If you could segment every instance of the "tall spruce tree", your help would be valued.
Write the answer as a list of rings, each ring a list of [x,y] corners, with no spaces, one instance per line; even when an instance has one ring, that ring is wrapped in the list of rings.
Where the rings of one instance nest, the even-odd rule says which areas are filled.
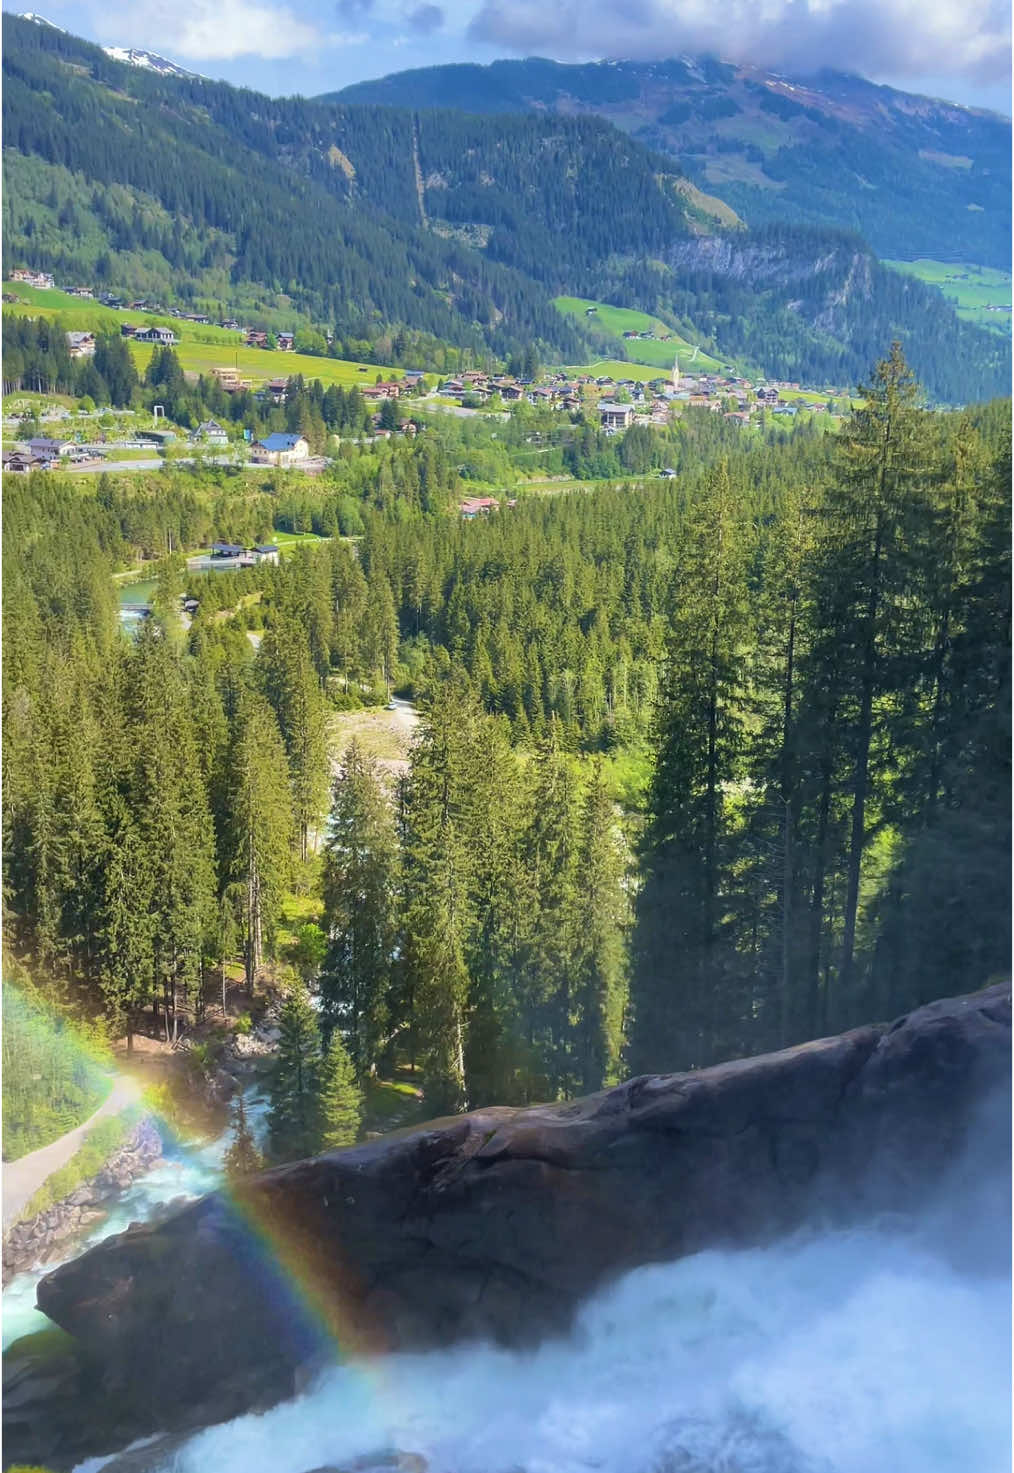
[[[389,1012],[389,996],[397,938],[398,855],[393,816],[379,784],[376,765],[354,740],[347,750],[335,781],[324,859],[324,925],[329,945],[321,968],[320,985],[323,1024],[329,1033],[340,1027],[347,1040],[359,1079],[373,1072],[386,1037]]]
[[[321,1065],[319,1104],[321,1120],[321,1144],[323,1149],[330,1150],[355,1144],[361,1127],[363,1110],[362,1094],[356,1082],[354,1066],[337,1029],[332,1035]]]
[[[269,1087],[268,1144],[271,1158],[277,1162],[309,1157],[319,1150],[321,1141],[320,1090],[322,1057],[321,1038],[316,1015],[306,991],[301,985],[294,988],[284,1003],[279,1020],[280,1039],[274,1071]]]
[[[310,832],[319,822],[326,795],[327,757],[323,700],[304,633],[293,617],[282,614],[264,636],[258,658],[266,695],[276,715],[289,761],[294,812],[301,860],[307,858]]]
[[[263,1159],[258,1149],[247,1119],[243,1095],[240,1093],[236,1103],[233,1136],[224,1158],[224,1168],[227,1180],[232,1183],[254,1174],[263,1169]]]
[[[747,627],[746,547],[739,490],[735,494],[724,462],[708,477],[698,503],[690,510],[673,582],[671,626],[655,723],[657,750],[643,850],[644,879],[637,906],[630,1066],[636,1071],[670,1069],[711,1062],[722,1050],[741,1009],[736,968],[722,923],[730,818],[729,792],[739,779],[744,713],[744,645]]]
[[[595,765],[583,802],[575,887],[576,947],[571,1012],[571,1073],[576,1092],[587,1093],[618,1080],[627,994],[626,932],[629,909],[625,891],[626,863],[614,805],[606,789],[600,762]]]
[[[256,971],[262,963],[265,945],[272,940],[289,868],[294,827],[288,789],[285,754],[272,709],[256,691],[244,692],[235,717],[229,765],[228,821],[229,854],[228,861],[229,892],[239,917],[247,989],[252,993]]]
[[[462,680],[454,675],[438,687],[425,715],[413,752],[405,808],[404,890],[405,906],[403,921],[406,983],[412,997],[427,1105],[437,1113],[467,1109],[465,1051],[470,982],[466,964],[467,940],[472,928],[472,857],[468,845],[471,756],[478,713],[473,695]]]

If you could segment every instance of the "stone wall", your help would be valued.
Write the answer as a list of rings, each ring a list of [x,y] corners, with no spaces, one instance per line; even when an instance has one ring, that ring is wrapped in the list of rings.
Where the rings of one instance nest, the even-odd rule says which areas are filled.
[[[152,1120],[147,1118],[139,1122],[92,1180],[83,1183],[66,1198],[31,1219],[19,1221],[8,1232],[3,1243],[3,1280],[5,1285],[14,1275],[66,1255],[70,1246],[106,1215],[110,1204],[135,1180],[147,1172],[162,1153],[162,1140]]]

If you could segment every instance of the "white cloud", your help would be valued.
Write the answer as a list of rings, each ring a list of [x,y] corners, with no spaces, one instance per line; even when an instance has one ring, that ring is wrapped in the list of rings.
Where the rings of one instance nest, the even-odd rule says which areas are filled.
[[[102,40],[159,51],[168,50],[175,56],[197,61],[226,61],[249,55],[273,59],[295,56],[319,46],[321,37],[314,26],[299,18],[288,5],[274,5],[256,0],[181,0],[168,12],[162,0],[141,0],[121,10],[106,6],[92,14],[95,28]],[[166,24],[171,13],[171,25]]]
[[[1006,0],[721,0],[630,0],[622,6],[608,0],[484,0],[470,25],[471,38],[512,52],[548,54],[562,60],[615,56],[642,60],[669,57],[683,53],[708,53],[733,61],[805,71],[828,67],[876,76],[915,77],[936,71],[988,81],[1010,76],[1010,12]]]

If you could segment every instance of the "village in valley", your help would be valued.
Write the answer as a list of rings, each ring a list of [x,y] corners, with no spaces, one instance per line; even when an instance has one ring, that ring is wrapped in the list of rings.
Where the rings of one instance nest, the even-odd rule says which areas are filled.
[[[529,374],[471,367],[446,376],[403,368],[375,371],[372,383],[367,365],[347,365],[370,416],[368,438],[413,437],[425,429],[427,413],[506,418],[522,405],[597,427],[607,436],[619,436],[634,425],[663,430],[686,410],[704,410],[747,429],[803,413],[836,419],[849,404],[848,391],[838,386],[809,390],[798,382],[758,380],[702,357],[705,367],[697,368],[698,351],[656,326],[622,332],[631,360],[590,364],[585,370],[535,367]],[[54,468],[77,473],[156,470],[168,455],[181,462],[201,461],[320,474],[328,467],[329,453],[314,453],[305,435],[281,430],[257,437],[246,427],[211,417],[189,428],[171,425],[157,403],[150,421],[128,425],[104,406],[74,410],[62,403],[20,403],[17,393],[5,397],[3,469],[16,474]],[[145,300],[130,300],[83,285],[59,286],[50,273],[25,267],[10,271],[9,284],[102,307],[105,325],[110,311],[131,316],[119,323],[119,337],[134,348],[178,350],[185,333],[204,328],[226,330],[247,350],[243,364],[213,363],[207,371],[225,396],[250,392],[263,406],[283,407],[296,374],[248,369],[252,355],[272,365],[284,353],[305,379],[314,374],[306,353],[296,353],[297,332],[245,327],[233,317],[216,322],[206,314]],[[67,352],[73,361],[93,357],[101,327],[66,329]],[[514,497],[487,495],[462,498],[458,509],[463,519],[472,519],[514,504]],[[635,361],[639,345],[648,341],[655,359],[672,343],[671,368],[654,370]],[[11,309],[25,306],[14,291],[4,290],[4,303]],[[677,473],[665,465],[653,473],[668,479]],[[108,432],[95,434],[98,419]],[[335,360],[319,357],[322,368]]]

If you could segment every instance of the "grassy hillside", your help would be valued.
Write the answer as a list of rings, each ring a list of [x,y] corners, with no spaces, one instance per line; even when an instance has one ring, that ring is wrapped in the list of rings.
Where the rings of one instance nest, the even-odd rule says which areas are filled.
[[[19,297],[19,303],[3,303],[3,312],[58,319],[65,330],[119,329],[125,321],[147,326],[158,324],[170,327],[180,340],[175,351],[185,372],[208,373],[215,367],[236,368],[256,388],[271,379],[298,375],[343,387],[372,385],[378,375],[400,377],[402,371],[377,365],[313,355],[246,347],[240,334],[213,326],[195,324],[155,314],[132,314],[112,309],[57,291],[39,290],[20,283],[4,282],[3,292]],[[133,343],[129,344],[139,372],[144,372],[155,350],[152,345]]]
[[[660,319],[643,312],[578,297],[562,296],[554,299],[554,305],[565,314],[599,328],[621,340],[632,364],[641,364],[671,372],[674,357],[679,355],[681,370],[692,366],[702,371],[719,370],[723,365],[677,333]],[[625,331],[653,331],[656,339],[622,339]],[[594,316],[590,319],[587,313],[594,308]]]
[[[884,265],[938,288],[948,300],[954,303],[959,317],[1007,336],[1011,331],[1012,280],[1010,272],[972,264],[962,264],[926,259],[913,261],[885,260]]]

